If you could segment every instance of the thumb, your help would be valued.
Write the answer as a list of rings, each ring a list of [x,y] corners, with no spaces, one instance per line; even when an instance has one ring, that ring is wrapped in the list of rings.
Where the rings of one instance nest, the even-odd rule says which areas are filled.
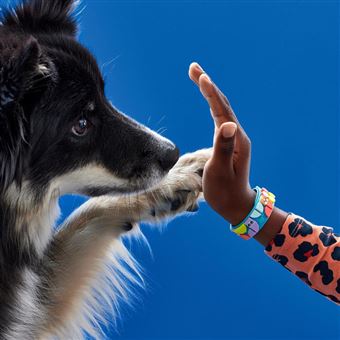
[[[228,122],[221,125],[219,129],[217,129],[214,144],[214,149],[213,153],[212,160],[215,164],[219,164],[225,170],[234,172],[233,160],[233,156],[235,143],[235,138],[237,129],[237,125],[232,122]]]

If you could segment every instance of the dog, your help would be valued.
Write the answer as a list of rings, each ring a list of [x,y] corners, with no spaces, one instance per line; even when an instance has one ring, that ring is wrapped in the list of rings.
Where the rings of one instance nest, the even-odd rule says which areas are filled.
[[[197,211],[197,203],[202,197],[202,174],[204,166],[212,154],[209,148],[179,157],[179,151],[173,143],[122,113],[110,104],[104,93],[104,81],[94,58],[88,50],[77,42],[77,25],[74,15],[75,2],[71,0],[26,0],[13,9],[3,9],[0,30],[0,339],[80,339],[86,336],[103,337],[99,325],[104,319],[104,309],[111,307],[113,320],[117,315],[119,300],[128,301],[133,284],[144,285],[138,264],[122,243],[122,235],[140,236],[139,221],[155,223],[188,211]],[[68,193],[89,196],[89,200],[71,214],[61,226],[55,227],[59,214],[58,198]]]

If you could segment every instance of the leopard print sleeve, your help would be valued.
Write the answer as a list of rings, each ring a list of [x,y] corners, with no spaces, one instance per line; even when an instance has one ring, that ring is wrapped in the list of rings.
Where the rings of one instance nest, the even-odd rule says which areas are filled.
[[[323,295],[340,306],[340,235],[334,233],[331,227],[317,226],[298,216],[289,214],[281,230],[268,245],[264,252],[298,277],[314,290]]]

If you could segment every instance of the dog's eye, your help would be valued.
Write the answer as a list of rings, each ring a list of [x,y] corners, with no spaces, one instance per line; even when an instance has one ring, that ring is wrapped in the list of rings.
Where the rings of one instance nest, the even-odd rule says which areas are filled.
[[[72,128],[72,133],[76,135],[77,136],[85,136],[88,132],[90,128],[90,123],[86,118],[82,118],[78,120],[78,121]]]

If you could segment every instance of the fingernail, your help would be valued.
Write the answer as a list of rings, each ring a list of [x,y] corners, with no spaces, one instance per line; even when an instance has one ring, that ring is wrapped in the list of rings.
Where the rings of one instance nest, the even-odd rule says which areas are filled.
[[[193,63],[193,64],[196,68],[202,72],[204,72],[203,68],[196,62]]]
[[[230,138],[234,136],[237,128],[236,124],[232,123],[230,123],[222,127],[222,134],[224,138]]]

